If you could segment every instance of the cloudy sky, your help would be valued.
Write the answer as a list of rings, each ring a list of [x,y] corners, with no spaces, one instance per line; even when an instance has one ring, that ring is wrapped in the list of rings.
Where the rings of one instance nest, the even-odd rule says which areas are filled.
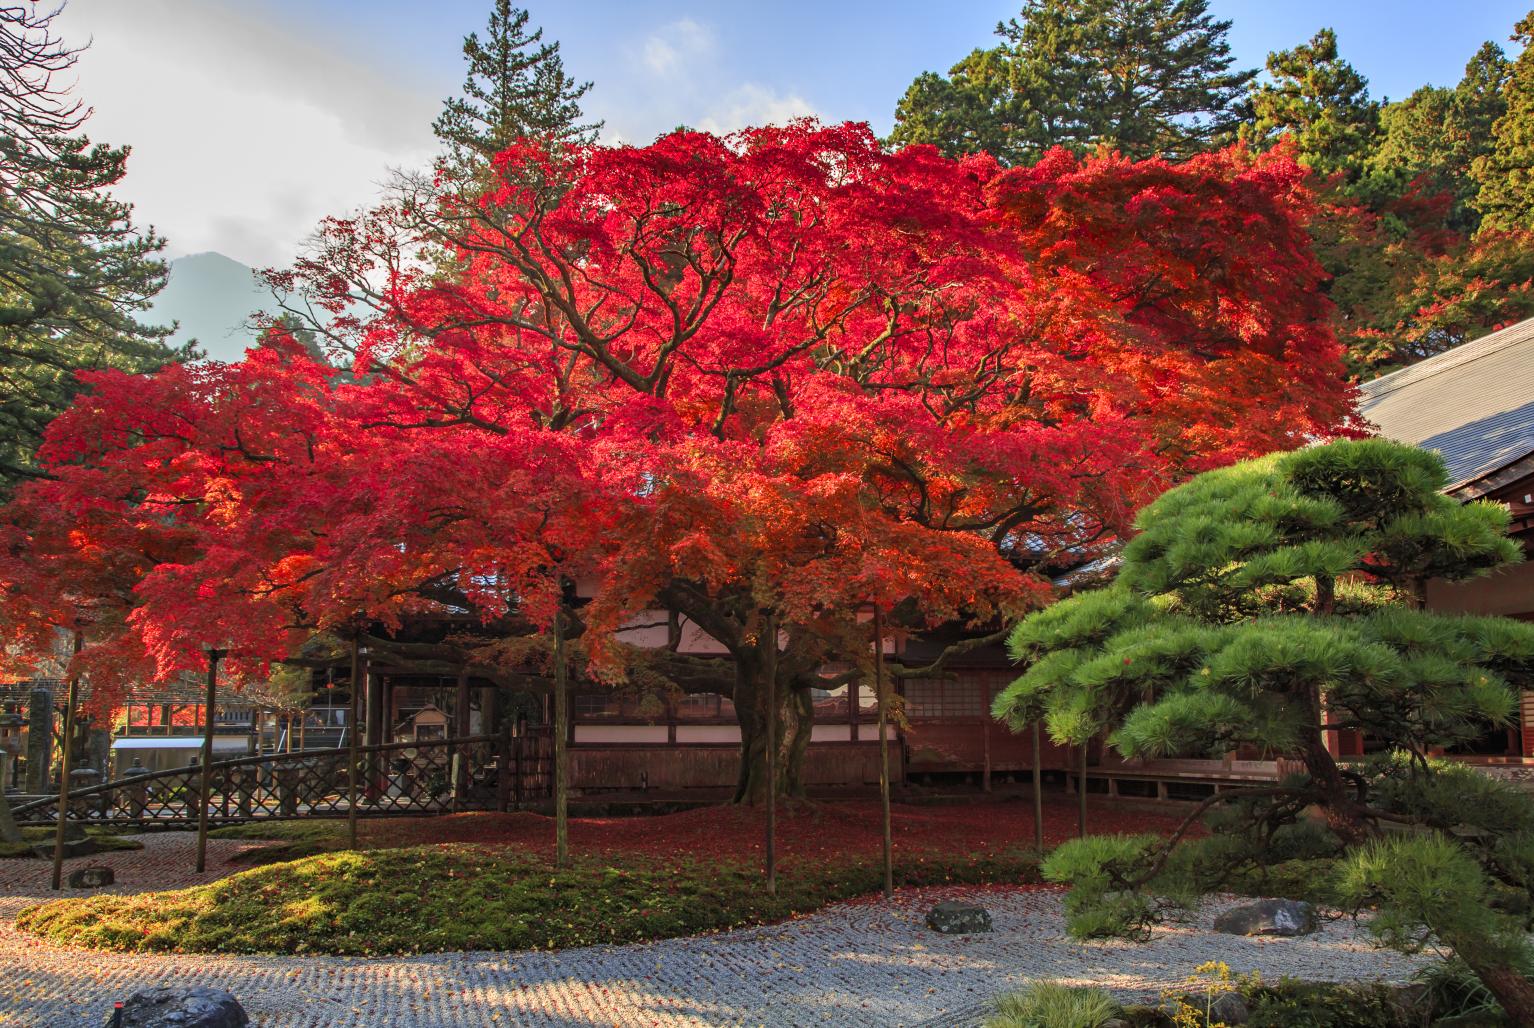
[[[79,69],[78,91],[97,110],[89,129],[95,138],[134,147],[128,177],[118,192],[137,205],[139,219],[168,237],[171,256],[213,249],[256,267],[287,262],[318,218],[368,204],[391,168],[424,166],[434,152],[430,124],[444,98],[457,92],[462,78],[461,39],[484,23],[490,4],[476,0],[70,0],[58,27],[70,42],[92,41]],[[681,123],[718,132],[807,113],[829,120],[866,120],[881,134],[888,131],[894,104],[917,72],[945,69],[975,46],[989,45],[996,21],[1016,14],[1017,0],[808,0],[683,2],[660,0],[529,0],[535,22],[561,43],[568,71],[595,82],[586,109],[605,123],[608,142],[644,142]],[[1260,66],[1268,51],[1296,45],[1324,25],[1336,28],[1344,54],[1370,78],[1375,96],[1401,97],[1422,83],[1452,84],[1477,46],[1486,39],[1504,41],[1529,0],[1287,0],[1211,0],[1216,15],[1234,20],[1231,42],[1243,66]]]

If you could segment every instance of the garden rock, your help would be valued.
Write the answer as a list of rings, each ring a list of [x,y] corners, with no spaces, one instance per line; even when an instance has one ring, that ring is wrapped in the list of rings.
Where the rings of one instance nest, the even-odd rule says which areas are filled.
[[[992,921],[988,911],[978,906],[952,901],[946,901],[936,905],[927,915],[926,922],[929,928],[942,934],[964,934],[980,932],[988,932],[992,930]]]
[[[87,867],[72,870],[67,877],[67,884],[69,888],[77,889],[98,888],[115,884],[115,873],[111,867]]]
[[[1214,997],[1208,1008],[1208,1021],[1212,1024],[1222,1023],[1226,1025],[1234,1026],[1247,1024],[1250,1018],[1249,1008],[1244,998],[1239,993],[1227,992]]]
[[[250,1024],[248,1016],[232,994],[223,990],[200,986],[182,989],[157,987],[134,993],[123,1005],[122,1028],[242,1028]],[[105,1023],[110,1027],[113,1018],[109,1014]]]
[[[1311,904],[1301,901],[1270,899],[1233,907],[1223,912],[1213,921],[1214,931],[1230,934],[1249,936],[1257,935],[1291,937],[1313,933],[1317,927],[1314,909]]]

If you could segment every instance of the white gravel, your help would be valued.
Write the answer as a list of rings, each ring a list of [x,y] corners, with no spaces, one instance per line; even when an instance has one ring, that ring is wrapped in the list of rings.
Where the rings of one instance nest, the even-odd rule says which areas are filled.
[[[1208,960],[1224,960],[1234,971],[1322,980],[1405,979],[1420,961],[1371,947],[1361,927],[1346,920],[1327,923],[1317,935],[1295,940],[1246,939],[1204,931],[1220,904],[1212,904],[1196,925],[1159,929],[1150,943],[1075,943],[1064,936],[1059,893],[1012,889],[901,890],[892,902],[844,903],[787,924],[642,945],[521,953],[459,953],[390,958],[123,955],[64,949],[15,930],[13,916],[25,904],[49,897],[43,861],[2,861],[0,874],[0,1027],[99,1025],[115,999],[152,984],[207,985],[230,989],[261,1026],[715,1026],[719,1025],[950,1026],[977,1022],[993,996],[1039,977],[1105,986],[1127,998],[1152,996]],[[117,868],[121,891],[190,884],[191,835],[149,836],[146,851],[88,858]],[[993,913],[994,932],[945,937],[926,930],[922,917],[933,902],[947,898],[972,898]],[[209,861],[216,868],[243,844],[215,843]]]

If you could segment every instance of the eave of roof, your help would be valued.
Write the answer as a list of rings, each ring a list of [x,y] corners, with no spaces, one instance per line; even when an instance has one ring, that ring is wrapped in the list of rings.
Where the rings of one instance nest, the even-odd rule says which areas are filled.
[[[1534,319],[1530,319],[1362,385],[1362,413],[1387,437],[1438,451],[1444,458],[1454,490],[1462,488],[1534,454]]]

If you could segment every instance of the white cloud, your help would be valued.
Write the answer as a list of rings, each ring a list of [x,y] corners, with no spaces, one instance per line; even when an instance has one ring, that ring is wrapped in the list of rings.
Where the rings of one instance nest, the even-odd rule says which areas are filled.
[[[425,165],[436,148],[429,126],[438,108],[430,90],[318,31],[298,34],[234,0],[202,0],[194,5],[166,0],[74,0],[58,21],[60,34],[71,43],[92,39],[79,64],[79,95],[96,110],[87,130],[94,139],[132,145],[128,176],[115,192],[136,205],[136,221],[167,236],[171,255],[213,249],[255,266],[287,263],[309,231],[323,215],[347,213],[374,200],[391,167]]]
[[[748,83],[735,89],[720,99],[698,123],[698,128],[721,135],[748,126],[785,123],[797,117],[818,116],[818,112],[810,102],[797,94],[781,95],[767,87],[752,83]]]
[[[689,18],[684,18],[662,28],[645,39],[642,51],[643,64],[656,76],[669,77],[684,71],[688,62],[698,60],[713,52],[715,42],[713,34],[708,28]]]

